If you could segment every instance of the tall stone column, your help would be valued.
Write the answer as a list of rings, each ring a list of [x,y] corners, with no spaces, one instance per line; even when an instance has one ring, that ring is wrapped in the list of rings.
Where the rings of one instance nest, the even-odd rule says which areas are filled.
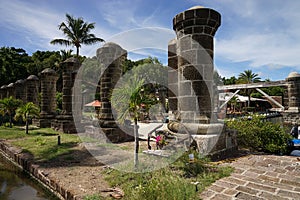
[[[38,77],[34,75],[30,75],[26,80],[26,101],[25,103],[29,102],[33,102],[34,104],[39,105],[38,99],[39,89],[39,81]]]
[[[56,83],[58,79],[58,75],[57,74],[53,69],[47,68],[42,71],[40,75],[41,89],[41,111],[40,115],[39,126],[43,128],[46,127],[51,127],[51,123],[54,118],[55,118],[56,112]]]
[[[214,48],[214,36],[221,23],[221,15],[216,11],[212,9],[196,6],[176,15],[173,20],[173,29],[175,30],[177,38],[178,75],[178,109],[180,112],[182,122],[187,123],[210,123],[213,118],[213,98],[214,100],[213,91],[213,76],[214,68],[213,64]]]
[[[100,81],[100,100],[102,105],[100,109],[99,118],[101,127],[105,127],[109,128],[116,127],[115,121],[113,117],[111,105],[109,97],[110,97],[111,91],[115,86],[122,74],[122,68],[121,63],[125,60],[127,56],[127,52],[118,45],[114,43],[107,43],[102,47],[97,50],[97,58],[100,64],[105,67],[104,71],[101,76]]]
[[[289,101],[288,106],[288,112],[296,112],[296,113],[300,112],[300,78],[300,74],[296,72],[293,72],[289,74],[289,75],[286,79],[288,86],[288,97]]]
[[[74,58],[70,58],[63,62],[62,66],[63,70],[63,91],[62,110],[62,114],[65,115],[72,115],[72,92],[77,72],[80,66],[80,63],[78,59],[73,57]]]
[[[81,88],[74,88],[74,84],[78,69],[79,69],[81,64],[77,58],[72,57],[66,60],[62,63],[63,75],[63,93],[62,106],[62,110],[61,115],[57,116],[55,121],[52,126],[56,129],[65,133],[75,133],[77,132],[74,121],[72,110],[73,90],[77,89],[81,90]]]
[[[10,96],[14,98],[15,98],[15,87],[14,83],[9,83],[11,84],[7,85],[7,89],[8,97],[10,97]]]
[[[1,93],[1,99],[3,99],[7,97],[7,85],[3,85],[3,87],[2,85],[0,89]]]
[[[170,42],[169,40],[168,49],[168,90],[169,88],[168,93],[169,113],[170,119],[174,118],[176,116],[173,116],[177,110],[179,108],[177,107],[178,101],[177,97],[178,95],[178,60],[176,52],[177,48],[177,41],[176,39],[172,39]]]
[[[24,103],[26,100],[26,94],[25,87],[24,87],[26,83],[25,84],[25,80],[19,80],[15,82],[15,89],[16,99],[19,99],[23,101]]]
[[[110,101],[110,97],[112,89],[114,88],[117,82],[120,78],[122,74],[122,62],[124,62],[127,56],[127,51],[123,49],[118,45],[114,43],[106,43],[102,48],[97,49],[97,59],[100,64],[102,73],[100,79],[100,96],[101,106],[99,114],[99,124],[101,129],[100,133],[104,134],[108,138],[110,142],[120,142],[129,141],[134,139],[134,137],[127,134],[134,130],[127,131],[129,132],[124,132],[117,124],[113,116],[112,109]]]

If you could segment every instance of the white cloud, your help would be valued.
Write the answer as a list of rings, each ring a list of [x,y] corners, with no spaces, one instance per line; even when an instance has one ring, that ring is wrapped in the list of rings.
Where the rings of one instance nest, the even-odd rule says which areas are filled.
[[[22,1],[7,1],[6,3],[1,4],[0,9],[2,17],[3,15],[1,22],[1,26],[17,31],[21,29],[24,29],[43,38],[52,38],[58,34],[57,28],[58,26],[57,22],[61,20],[58,13],[52,13],[48,10],[44,8],[38,7],[32,4],[28,4]]]
[[[255,67],[268,66],[273,69],[277,69],[281,67],[292,66],[300,69],[300,57],[297,55],[300,48],[300,29],[297,23],[300,19],[300,15],[297,9],[299,8],[300,4],[298,1],[285,1],[284,3],[281,1],[269,1],[247,0],[242,4],[238,4],[236,1],[232,2],[232,8],[225,14],[232,15],[224,19],[232,18],[231,19],[235,18],[235,24],[226,24],[226,20],[224,23],[230,27],[230,31],[224,31],[228,35],[218,35],[216,42],[216,56],[219,56],[228,61],[235,62],[249,62],[251,67]],[[240,9],[236,8],[240,5]],[[228,29],[228,27],[223,28]]]

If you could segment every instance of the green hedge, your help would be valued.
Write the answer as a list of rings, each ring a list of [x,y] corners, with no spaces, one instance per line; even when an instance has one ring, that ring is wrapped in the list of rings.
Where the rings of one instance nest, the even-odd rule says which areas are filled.
[[[238,145],[244,147],[249,148],[253,150],[262,151],[270,153],[285,153],[288,151],[287,146],[287,141],[292,137],[286,133],[284,128],[279,125],[281,124],[275,124],[271,122],[266,121],[262,116],[252,115],[251,118],[240,118],[232,120],[228,120],[226,123],[228,127],[234,129],[238,131]]]

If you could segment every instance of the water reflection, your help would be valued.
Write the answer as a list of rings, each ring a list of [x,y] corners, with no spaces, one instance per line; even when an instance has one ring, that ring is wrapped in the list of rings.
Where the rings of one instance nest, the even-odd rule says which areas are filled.
[[[50,194],[46,194],[49,192],[44,191],[36,182],[27,175],[4,158],[2,154],[0,152],[0,199],[3,200],[44,200],[57,199]]]

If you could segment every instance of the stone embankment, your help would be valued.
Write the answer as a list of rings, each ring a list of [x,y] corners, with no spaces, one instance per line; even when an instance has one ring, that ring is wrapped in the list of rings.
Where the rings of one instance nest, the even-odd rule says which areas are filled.
[[[32,156],[31,156],[22,152],[21,150],[8,144],[4,141],[0,141],[0,149],[1,153],[2,153],[15,164],[31,175],[34,178],[45,187],[55,194],[59,199],[73,200],[78,199],[72,192],[65,189],[65,188],[54,181],[47,177],[47,174],[44,174],[42,170],[39,169],[39,165],[33,163]]]

